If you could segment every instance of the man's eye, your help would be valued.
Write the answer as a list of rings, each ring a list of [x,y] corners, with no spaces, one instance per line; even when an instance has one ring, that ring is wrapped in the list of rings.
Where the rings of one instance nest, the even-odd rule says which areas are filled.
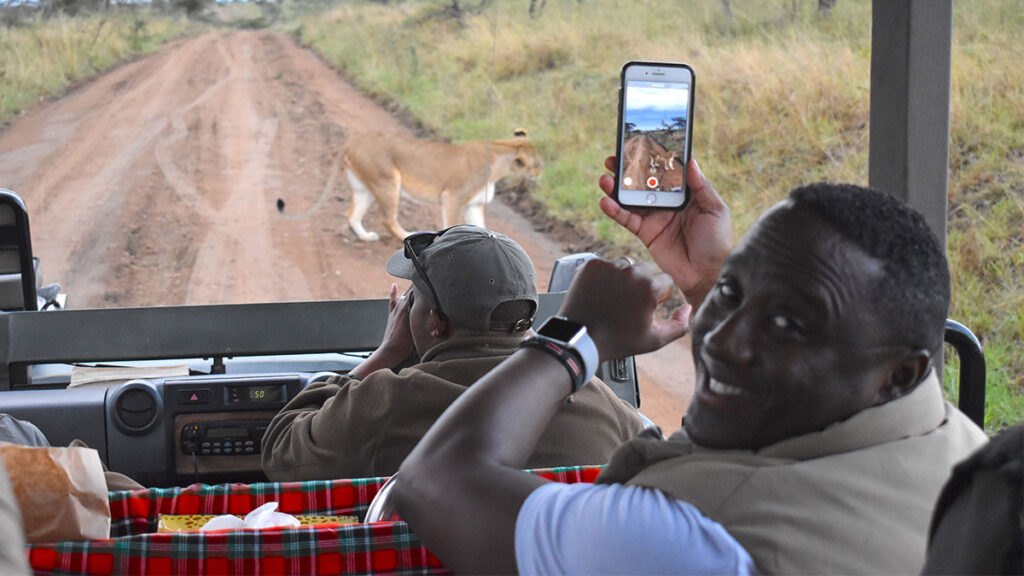
[[[770,321],[772,325],[775,329],[787,331],[794,331],[799,332],[801,328],[798,323],[788,316],[781,314],[776,314],[771,316]]]
[[[727,299],[732,300],[736,299],[737,295],[737,291],[734,286],[730,283],[724,280],[718,282],[716,286],[717,293],[723,297]]]

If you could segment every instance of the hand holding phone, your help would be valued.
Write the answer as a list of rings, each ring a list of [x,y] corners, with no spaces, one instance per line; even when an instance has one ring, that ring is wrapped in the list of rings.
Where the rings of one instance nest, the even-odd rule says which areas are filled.
[[[692,120],[695,79],[693,69],[688,64],[660,62],[628,62],[622,67],[618,119],[616,184],[614,197],[621,206],[681,209],[689,202],[689,191],[686,184],[686,166],[691,156]]]
[[[601,199],[599,206],[604,214],[631,233],[646,246],[648,252],[660,269],[670,275],[696,310],[717,278],[721,266],[733,247],[732,223],[728,207],[701,171],[695,159],[691,159],[687,166],[687,187],[693,207],[687,210],[652,210],[624,207],[614,200],[616,178],[611,174],[602,174],[597,183],[607,197]],[[609,155],[604,164],[606,169],[613,172],[618,165],[617,157]]]

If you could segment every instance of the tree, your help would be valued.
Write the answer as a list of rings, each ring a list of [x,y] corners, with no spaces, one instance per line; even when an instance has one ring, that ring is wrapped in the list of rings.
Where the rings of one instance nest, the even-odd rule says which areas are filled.
[[[196,16],[206,9],[208,5],[212,3],[212,0],[171,0],[171,4],[173,8],[186,11],[184,12],[189,16]]]
[[[529,9],[529,17],[533,19],[540,15],[546,5],[547,0],[540,0],[539,5],[537,0],[530,0]]]
[[[62,13],[70,16],[74,16],[80,12],[87,11],[96,11],[109,6],[105,0],[44,0],[41,4],[43,8],[44,17],[48,18],[58,13]]]
[[[423,21],[454,18],[461,26],[466,26],[466,15],[481,14],[491,4],[493,0],[479,0],[476,5],[468,5],[464,2],[460,0],[445,0],[434,8],[425,10],[418,20]]]
[[[721,0],[722,2],[723,10],[728,21],[731,22],[735,20],[734,14],[731,7],[731,0]]]

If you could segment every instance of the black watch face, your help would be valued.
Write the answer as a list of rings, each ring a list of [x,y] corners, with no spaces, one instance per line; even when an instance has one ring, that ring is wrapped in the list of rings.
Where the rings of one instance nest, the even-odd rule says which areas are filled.
[[[569,342],[584,326],[575,322],[553,317],[546,322],[538,331],[538,334],[548,337],[561,342]]]

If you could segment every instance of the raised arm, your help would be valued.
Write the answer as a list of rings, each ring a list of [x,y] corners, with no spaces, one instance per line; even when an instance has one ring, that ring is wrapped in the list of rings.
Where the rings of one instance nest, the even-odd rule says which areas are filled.
[[[614,175],[607,174],[600,176],[599,187],[609,196],[601,198],[600,205],[603,212],[640,239],[661,269],[671,276],[694,309],[698,308],[716,281],[720,267],[733,247],[733,233],[729,209],[703,175],[696,161],[692,159],[687,166],[687,186],[691,193],[689,205],[683,210],[652,209],[648,210],[624,209],[611,198],[614,185]],[[605,160],[605,167],[614,171],[614,156]]]
[[[514,536],[516,517],[527,496],[545,481],[521,470],[550,419],[572,390],[567,369],[553,356],[533,348],[523,348],[477,382],[448,409],[403,463],[395,487],[396,507],[428,547],[456,572],[485,573],[515,571]],[[669,319],[657,318],[654,310],[669,294],[673,280],[663,274],[651,274],[652,265],[621,268],[606,260],[590,260],[581,268],[561,308],[561,315],[587,326],[602,360],[652,351],[685,334],[688,329],[689,305],[675,311]]]
[[[414,350],[413,340],[409,323],[409,296],[410,288],[399,297],[397,284],[392,283],[389,292],[389,315],[381,345],[366,359],[349,372],[349,376],[360,379],[377,370],[384,368],[394,368],[409,358]]]

